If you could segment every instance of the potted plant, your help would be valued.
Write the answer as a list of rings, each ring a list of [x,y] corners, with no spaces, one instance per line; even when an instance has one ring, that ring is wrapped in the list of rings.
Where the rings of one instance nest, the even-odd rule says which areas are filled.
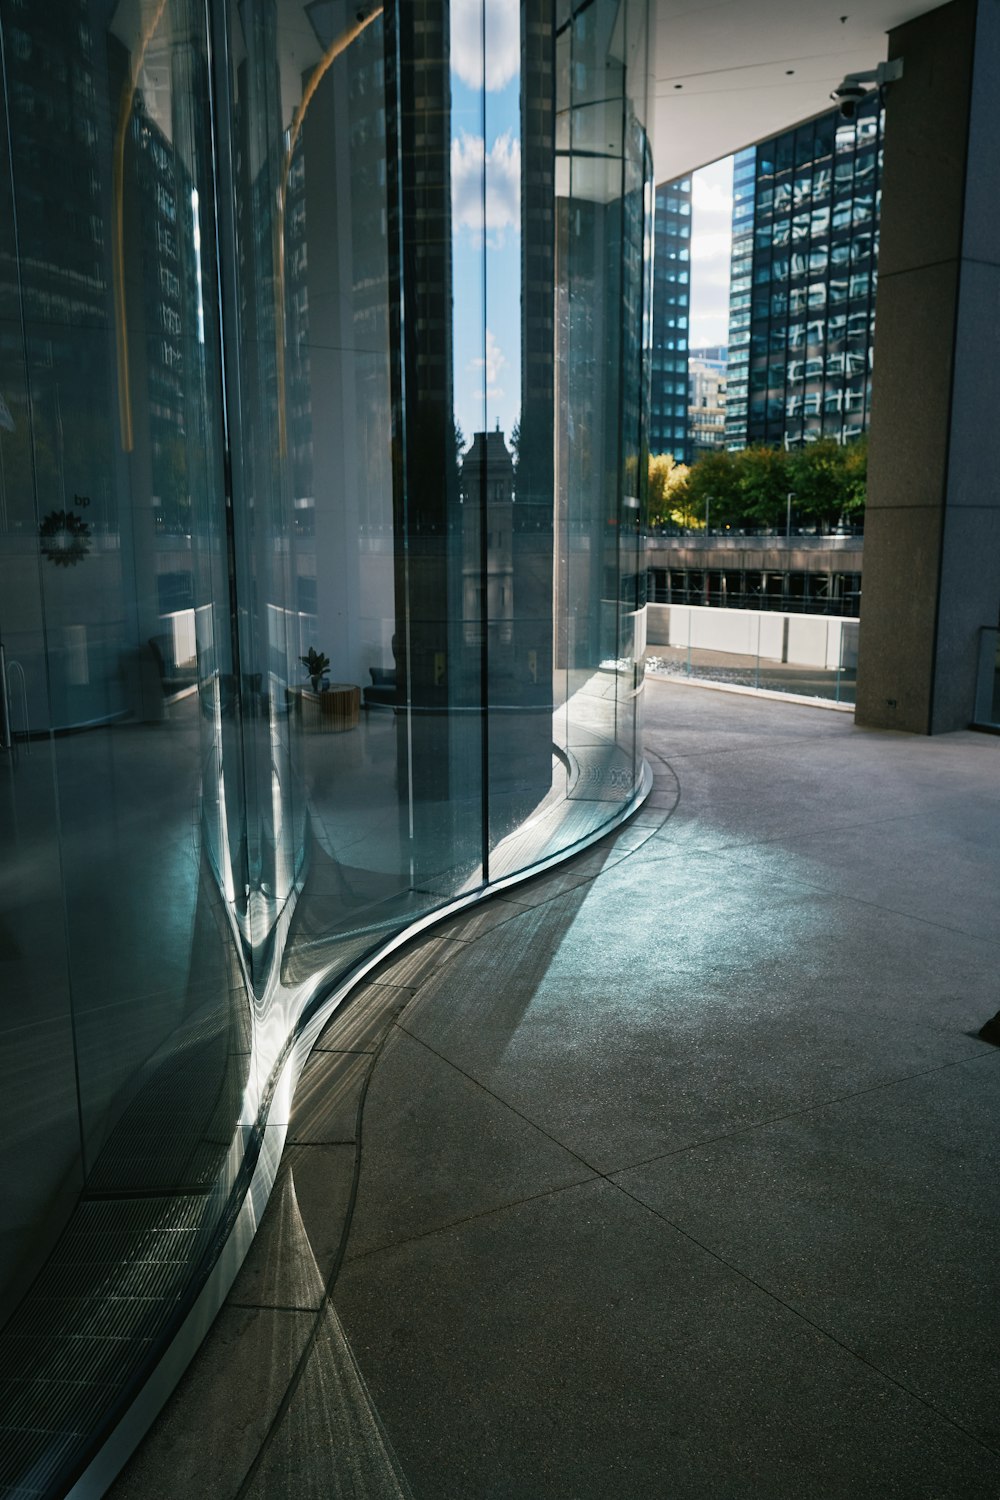
[[[328,675],[330,662],[329,657],[311,646],[307,656],[301,656],[300,660],[305,667],[310,680],[313,692],[318,694],[326,689],[328,685],[323,679]]]

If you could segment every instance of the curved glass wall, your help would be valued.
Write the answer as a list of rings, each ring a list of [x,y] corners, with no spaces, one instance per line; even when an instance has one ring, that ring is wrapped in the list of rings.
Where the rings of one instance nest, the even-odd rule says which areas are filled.
[[[523,1],[518,7],[458,0],[350,7],[321,0],[54,0],[43,6],[0,0],[4,113],[0,119],[0,1051],[7,1128],[0,1149],[0,1352],[6,1377],[0,1483],[60,1493],[132,1398],[203,1284],[245,1193],[266,1129],[282,1126],[274,1089],[295,1037],[333,988],[416,921],[575,847],[620,817],[639,788],[644,644],[643,489],[652,198],[647,138],[647,0]]]

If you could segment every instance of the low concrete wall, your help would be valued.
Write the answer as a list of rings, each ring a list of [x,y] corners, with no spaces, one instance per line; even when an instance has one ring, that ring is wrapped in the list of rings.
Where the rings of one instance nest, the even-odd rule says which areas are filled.
[[[647,608],[647,640],[649,647],[700,648],[797,665],[837,669],[855,669],[857,662],[858,621],[852,618],[729,609],[701,606],[649,604]]]

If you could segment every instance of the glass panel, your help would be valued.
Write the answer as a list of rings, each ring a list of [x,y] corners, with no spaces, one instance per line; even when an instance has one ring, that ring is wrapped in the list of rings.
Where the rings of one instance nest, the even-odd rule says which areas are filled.
[[[140,1298],[121,1295],[119,1258],[125,1245],[142,1261],[153,1243],[137,1222],[155,1219],[197,1258],[214,1231],[240,1159],[252,1037],[240,928],[245,901],[238,679],[234,665],[221,389],[207,42],[198,6],[169,0],[154,5],[3,7],[4,111],[12,126],[0,235],[0,428],[3,432],[0,609],[14,707],[3,714],[2,909],[4,996],[19,1012],[4,1066],[33,1042],[33,1055],[8,1093],[17,1158],[4,1160],[4,1307],[24,1293],[20,1317],[32,1332],[15,1361],[6,1347],[3,1366],[36,1393],[65,1370],[63,1333],[76,1334],[74,1407],[30,1414],[17,1440],[29,1473],[48,1443],[67,1455],[102,1415],[110,1382],[134,1384],[156,1330],[170,1325],[189,1261],[171,1258]],[[43,1260],[72,1213],[74,1223],[101,1218],[101,1234],[60,1239],[53,1260]],[[44,1038],[33,1035],[32,1014],[47,1021]]]
[[[77,1276],[89,1334],[107,1329],[111,1296],[121,1338],[91,1338],[72,1432],[40,1407],[23,1432],[28,1468],[57,1447],[70,1467],[101,1420],[110,1374],[129,1389],[189,1305],[201,1256],[240,1202],[242,1177],[288,1116],[275,1084],[302,1028],[353,969],[421,915],[572,846],[616,819],[636,786],[645,637],[644,507],[652,206],[646,0],[448,6],[435,0],[357,12],[304,0],[206,6],[199,0],[64,0],[50,8],[0,0],[5,116],[14,122],[0,177],[0,728],[0,976],[18,1008],[0,1019],[12,1124],[1,1156],[0,1305],[33,1328]],[[130,1256],[146,1265],[166,1229],[178,1237],[157,1298],[119,1297]],[[48,1311],[52,1337],[33,1336],[30,1371],[35,1397],[58,1365],[60,1327]],[[41,1264],[69,1222],[58,1256]]]
[[[169,1149],[153,1138],[182,1096],[190,1070],[219,1067],[232,1126],[239,1116],[244,1068],[227,1050],[247,1023],[236,957],[212,922],[218,887],[205,879],[199,812],[203,759],[219,754],[220,685],[231,679],[226,583],[219,372],[211,225],[201,209],[215,198],[208,143],[205,42],[195,12],[176,0],[150,9],[121,6],[104,36],[41,11],[25,19],[27,44],[11,49],[12,89],[24,104],[12,154],[32,464],[18,490],[29,576],[41,581],[33,599],[4,596],[14,636],[29,627],[34,644],[24,663],[28,723],[54,761],[85,1167],[104,1187],[170,1185],[176,1175],[214,1171],[210,1150],[196,1170],[190,1164],[208,1117],[189,1110]],[[47,121],[70,105],[59,80],[73,74],[74,127],[62,153],[53,153]]]
[[[554,316],[555,294],[554,193],[555,122],[553,84],[556,36],[550,8],[540,0],[530,0],[519,8],[489,7],[484,38],[486,58],[508,57],[509,67],[486,74],[485,119],[487,136],[485,256],[487,363],[485,445],[479,465],[487,578],[490,831],[490,873],[495,878],[550,851],[553,814],[562,801],[560,767],[553,754],[552,696]],[[522,196],[519,216],[508,218],[500,206]],[[509,433],[512,464],[503,438]]]
[[[36,732],[47,719],[46,644],[38,511],[36,507],[25,343],[18,295],[14,208],[5,123],[0,126],[0,595],[0,997],[0,1078],[6,1123],[0,1148],[0,1180],[4,1209],[0,1222],[0,1324],[23,1292],[81,1188],[83,1174],[65,924],[62,911],[61,868],[54,744]],[[57,486],[56,455],[48,446],[38,455],[49,486]],[[28,57],[13,68],[20,83]]]
[[[640,363],[622,341],[624,328],[638,342],[642,325],[643,189],[644,145],[629,93],[629,61],[641,79],[636,94],[646,101],[642,68],[644,8],[625,6],[614,15],[600,8],[582,9],[572,22],[570,94],[556,104],[570,113],[570,150],[557,179],[557,403],[559,442],[556,479],[560,522],[558,598],[567,633],[557,644],[564,663],[565,741],[571,797],[579,804],[582,827],[601,816],[600,803],[627,798],[634,773],[632,743],[638,643],[633,629],[638,567],[633,559],[641,510],[634,414],[623,407],[623,369],[638,375]],[[620,602],[624,574],[632,603],[627,607]]]

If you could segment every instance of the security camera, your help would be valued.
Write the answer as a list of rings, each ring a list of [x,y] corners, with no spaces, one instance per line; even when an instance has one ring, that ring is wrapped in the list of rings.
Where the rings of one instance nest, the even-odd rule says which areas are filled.
[[[831,97],[837,104],[840,117],[846,121],[853,121],[856,117],[859,106],[871,91],[866,85],[855,79],[848,77],[832,92]]]
[[[903,72],[903,59],[896,59],[890,62],[879,64],[877,68],[847,75],[829,97],[837,103],[840,116],[844,121],[852,121],[856,119],[859,106],[870,93],[877,89],[881,95],[885,85],[899,79]]]

